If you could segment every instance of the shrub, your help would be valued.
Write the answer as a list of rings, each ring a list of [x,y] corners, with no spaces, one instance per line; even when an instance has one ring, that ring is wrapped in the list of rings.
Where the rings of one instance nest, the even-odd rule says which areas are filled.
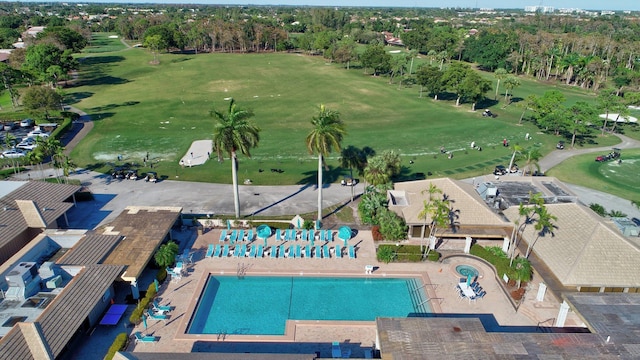
[[[374,241],[382,241],[383,239],[383,237],[381,233],[380,232],[380,226],[378,225],[376,225],[372,227],[372,236]]]
[[[495,246],[492,246],[484,248],[488,251],[488,252],[499,258],[507,258],[507,254],[503,251],[501,247]]]
[[[162,268],[160,269],[159,269],[156,275],[156,279],[161,283],[162,283],[166,280],[167,276],[166,268]]]
[[[473,244],[470,250],[470,254],[477,256],[484,259],[493,265],[494,265],[497,271],[500,279],[504,273],[510,278],[515,278],[517,277],[514,270],[509,265],[509,258],[497,256],[490,252],[486,249],[479,245]]]
[[[441,254],[435,251],[430,251],[427,257],[427,259],[430,261],[437,262],[441,256]]]
[[[593,203],[589,204],[590,209],[602,217],[604,217],[607,215],[607,211],[606,210],[602,205],[596,203]]]
[[[125,333],[121,333],[116,336],[116,337],[114,341],[108,350],[104,358],[106,360],[110,360],[115,356],[116,352],[123,350],[125,350],[128,343],[128,335]]]
[[[312,220],[304,220],[303,225],[303,229],[310,230],[314,229],[315,225],[315,222]]]
[[[392,246],[387,245],[383,245],[378,248],[377,255],[377,259],[388,264],[390,262],[394,259],[396,255],[394,250]]]
[[[380,227],[380,232],[385,240],[401,240],[406,239],[407,235],[407,227],[404,219],[399,216],[394,212],[385,208],[381,208],[378,215]]]
[[[378,254],[383,248],[385,252],[390,251],[394,253],[394,257],[395,261],[402,262],[418,262],[422,261],[422,253],[419,245],[401,245],[386,244],[378,246]],[[389,248],[391,250],[385,250]]]

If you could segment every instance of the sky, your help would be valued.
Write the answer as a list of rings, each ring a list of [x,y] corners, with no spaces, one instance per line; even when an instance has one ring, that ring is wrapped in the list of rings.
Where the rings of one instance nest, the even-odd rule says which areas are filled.
[[[72,0],[72,2],[92,2],[159,3],[195,3],[199,4],[268,5],[345,6],[386,7],[436,7],[495,8],[522,9],[526,6],[534,6],[541,5],[557,8],[577,8],[587,10],[640,10],[640,0],[610,0],[606,1],[600,0],[444,0],[326,0],[201,0],[84,0]],[[63,0],[56,0],[63,3]]]

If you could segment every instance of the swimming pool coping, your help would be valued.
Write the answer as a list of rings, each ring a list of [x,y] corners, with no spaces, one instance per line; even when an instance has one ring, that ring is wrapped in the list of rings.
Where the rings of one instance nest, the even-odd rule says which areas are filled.
[[[237,272],[221,270],[207,269],[202,274],[196,286],[199,292],[195,293],[189,304],[179,325],[174,339],[189,341],[221,341],[244,342],[296,342],[296,332],[298,327],[310,326],[319,327],[359,327],[376,328],[376,321],[339,321],[317,320],[287,320],[284,335],[249,335],[227,334],[188,334],[188,328],[194,315],[199,301],[205,289],[206,284],[210,276],[237,276]],[[361,272],[333,271],[280,271],[248,270],[243,276],[282,276],[317,277],[370,278],[414,278],[422,281],[422,286],[425,290],[426,296],[430,299],[436,299],[435,291],[426,272],[385,271],[375,272],[371,274],[365,274]],[[438,301],[428,301],[432,313],[442,313]]]

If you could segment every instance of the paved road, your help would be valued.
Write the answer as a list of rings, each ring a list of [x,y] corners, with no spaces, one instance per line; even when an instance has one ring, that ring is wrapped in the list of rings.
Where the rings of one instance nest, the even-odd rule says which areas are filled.
[[[550,153],[539,161],[539,164],[542,171],[545,172],[569,158],[573,156],[590,153],[600,153],[605,154],[611,152],[612,147],[597,147],[599,148],[577,149],[571,149],[567,148],[564,150],[555,150]],[[635,140],[620,134],[614,134],[621,139],[621,143],[615,145],[614,147],[623,149],[640,148],[640,141]]]

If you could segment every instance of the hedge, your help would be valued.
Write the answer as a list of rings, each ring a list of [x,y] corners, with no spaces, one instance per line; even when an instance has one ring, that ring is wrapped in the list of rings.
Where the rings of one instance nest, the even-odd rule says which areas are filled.
[[[128,335],[125,333],[121,333],[117,335],[117,336],[104,357],[105,360],[111,360],[115,356],[116,352],[123,350],[126,350],[126,347],[128,343]]]
[[[131,314],[129,319],[130,323],[135,324],[139,324],[143,315],[149,304],[155,297],[157,293],[155,288],[155,284],[151,283],[148,287],[144,298],[140,299],[138,304]],[[166,269],[159,269],[157,273],[156,278],[160,283],[164,282],[167,276]]]
[[[509,279],[518,279],[518,275],[515,269],[510,266],[510,258],[494,254],[478,244],[471,245],[470,254],[477,256],[485,260],[494,265],[497,271],[500,278],[502,278],[503,274],[507,275]],[[530,277],[521,279],[523,281],[530,281]]]
[[[422,261],[422,253],[419,245],[399,245],[399,246],[391,244],[383,244],[378,247],[378,252],[382,248],[391,248],[395,253],[395,257],[394,261],[401,262],[418,262]]]

